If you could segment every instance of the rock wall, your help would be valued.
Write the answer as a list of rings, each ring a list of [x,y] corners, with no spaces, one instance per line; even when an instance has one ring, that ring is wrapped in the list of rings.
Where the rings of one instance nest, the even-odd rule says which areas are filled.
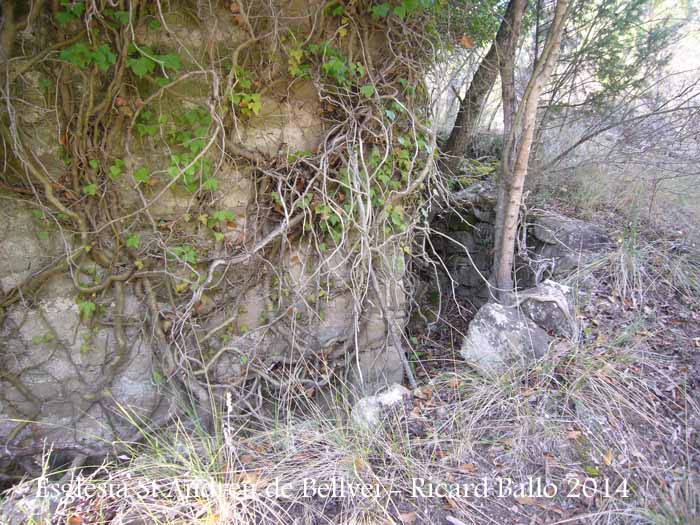
[[[205,410],[210,398],[232,391],[243,416],[287,388],[306,396],[332,382],[369,393],[403,379],[402,349],[396,347],[405,309],[404,258],[410,241],[409,208],[403,209],[399,188],[416,188],[429,171],[430,146],[428,135],[406,135],[422,90],[414,45],[406,45],[407,68],[397,47],[385,43],[399,27],[373,16],[367,5],[327,10],[322,2],[263,3],[182,1],[160,11],[155,4],[132,2],[128,11],[86,10],[83,1],[45,7],[15,39],[8,82],[28,110],[11,105],[2,128],[11,169],[2,175],[1,212],[5,225],[0,236],[0,435],[2,465],[26,466],[48,445],[67,458],[109,452],[113,440],[132,437],[136,429],[124,410],[157,424],[180,412],[190,400]],[[369,173],[373,151],[387,154]],[[376,125],[399,130],[381,139]],[[419,27],[419,12],[403,21]]]
[[[437,254],[444,262],[443,289],[448,289],[454,279],[456,295],[462,300],[480,306],[490,299],[489,289],[486,282],[490,274],[493,254],[496,195],[496,185],[488,180],[474,183],[453,195],[454,207],[437,216],[433,223],[437,231],[431,240]],[[562,280],[591,262],[598,252],[610,246],[611,239],[599,226],[552,212],[533,212],[524,217],[519,236],[520,241],[516,258],[516,285],[518,289],[534,287],[546,279]]]

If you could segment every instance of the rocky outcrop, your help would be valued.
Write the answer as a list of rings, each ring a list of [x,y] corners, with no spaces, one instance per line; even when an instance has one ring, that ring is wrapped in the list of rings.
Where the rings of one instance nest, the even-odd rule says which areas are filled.
[[[551,339],[546,332],[516,308],[493,303],[488,303],[481,308],[471,322],[461,348],[460,353],[467,363],[486,375],[495,376],[503,373],[515,365],[523,366],[532,361],[545,355],[548,349]]]
[[[495,184],[488,180],[474,183],[452,195],[453,207],[434,218],[433,227],[438,231],[430,238],[435,253],[444,262],[443,288],[451,289],[452,279],[456,284],[456,291],[459,298],[478,307],[491,298],[487,284],[487,280],[490,273],[493,254],[497,192]],[[550,212],[536,212],[525,217],[519,237],[522,246],[527,249],[526,258],[522,252],[516,255],[516,284],[519,289],[534,287],[546,279],[561,280],[587,264],[600,252],[610,247],[610,239],[604,231],[596,225]]]
[[[534,256],[540,261],[540,270],[555,279],[560,279],[567,276],[590,263],[597,253],[611,247],[611,240],[604,230],[597,225],[584,221],[567,217],[553,212],[541,212],[527,218],[529,238]]]
[[[352,80],[328,75],[327,52],[314,18],[323,9],[319,2],[259,6],[252,26],[230,10],[236,3],[203,4],[185,15],[176,5],[153,14],[147,2],[127,31],[106,14],[91,22],[62,5],[67,43],[92,23],[105,23],[109,34],[99,29],[105,61],[90,70],[90,90],[86,84],[88,63],[99,55],[78,56],[94,43],[87,40],[56,56],[56,77],[31,70],[12,77],[12,93],[21,93],[25,109],[12,115],[19,131],[9,175],[3,174],[0,214],[4,221],[0,249],[0,470],[24,453],[26,458],[51,446],[64,466],[77,454],[101,454],[115,440],[132,437],[134,429],[121,409],[133,410],[146,421],[168,415],[178,400],[166,388],[178,391],[188,408],[193,398],[207,411],[210,393],[236,392],[247,398],[252,383],[262,404],[261,384],[272,390],[293,386],[310,395],[338,377],[365,395],[404,379],[399,334],[405,324],[406,294],[404,287],[406,232],[412,210],[395,198],[386,218],[383,201],[361,226],[362,254],[359,258],[354,199],[366,197],[364,182],[338,183],[353,170],[343,153],[365,137],[338,129],[338,109],[352,111],[352,104],[332,102],[341,81],[344,95],[382,116],[380,107],[356,93],[386,50],[386,31],[372,31],[363,56],[343,67],[358,73]],[[19,69],[53,45],[54,16],[40,16],[32,30],[17,35],[21,55],[11,61]],[[279,42],[279,36],[309,29],[317,41]],[[19,166],[31,158],[39,174],[29,178]],[[82,129],[69,129],[82,100]],[[333,46],[334,60],[349,60],[344,50]],[[66,88],[56,95],[50,85],[57,77]],[[373,192],[396,190],[373,181]],[[397,115],[387,125],[405,126]],[[61,109],[72,114],[47,119]],[[269,34],[268,23],[281,33]]]
[[[555,335],[570,338],[574,338],[577,332],[577,326],[573,304],[573,293],[571,288],[551,280],[547,280],[535,287],[513,293],[509,299],[508,304],[518,308],[539,327]]]

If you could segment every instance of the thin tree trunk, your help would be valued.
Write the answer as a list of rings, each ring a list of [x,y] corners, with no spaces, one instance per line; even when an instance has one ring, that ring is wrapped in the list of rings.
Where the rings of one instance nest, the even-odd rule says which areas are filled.
[[[495,39],[474,75],[464,99],[460,102],[455,125],[443,149],[447,157],[444,163],[448,170],[454,172],[458,167],[461,159],[472,143],[474,135],[484,103],[498,76],[499,70],[499,56],[505,51],[507,55],[508,44],[512,39],[513,28],[517,19],[521,23],[527,0],[510,0]]]
[[[513,289],[513,269],[515,242],[519,214],[530,154],[536,123],[536,115],[539,98],[550,77],[559,53],[566,16],[571,0],[558,0],[553,19],[542,53],[534,69],[504,146],[501,167],[502,174],[500,184],[504,188],[499,193],[499,202],[497,207],[496,230],[498,232],[493,272],[498,295],[502,299],[505,293]]]
[[[515,61],[517,46],[522,28],[523,16],[529,0],[515,0],[515,5],[511,29],[499,55],[499,68],[501,83],[504,130],[503,128],[504,148],[511,131],[516,112],[517,102],[515,87]],[[502,206],[505,201],[505,185],[499,183],[497,204]],[[496,229],[495,233],[494,246],[498,245],[501,241],[502,229]],[[513,159],[513,150],[508,155],[502,154],[503,159]]]

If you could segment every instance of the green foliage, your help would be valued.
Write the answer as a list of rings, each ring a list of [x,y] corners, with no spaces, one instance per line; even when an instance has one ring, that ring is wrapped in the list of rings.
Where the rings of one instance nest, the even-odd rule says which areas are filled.
[[[85,42],[78,42],[63,50],[59,55],[61,59],[69,62],[82,69],[86,67],[91,61],[91,50]]]
[[[110,178],[114,181],[118,180],[122,176],[125,165],[124,161],[121,159],[116,159],[114,163],[110,166],[108,174]]]
[[[314,212],[319,220],[319,224],[322,232],[329,234],[335,243],[340,243],[343,234],[344,223],[339,211],[327,204],[319,203],[314,207]]]
[[[36,345],[53,342],[55,338],[53,334],[49,333],[47,333],[39,337],[38,335],[33,337],[32,339],[32,343]]]
[[[92,64],[96,65],[101,71],[106,72],[110,67],[116,63],[116,56],[108,44],[102,44],[93,50],[84,42],[78,42],[63,50],[60,54],[61,59],[71,63],[80,68],[83,69]]]
[[[98,68],[103,72],[107,71],[110,67],[116,63],[116,55],[112,51],[108,44],[102,44],[93,52],[92,57],[93,61]]]
[[[171,164],[168,170],[168,174],[172,177],[177,177],[182,171],[182,182],[186,190],[191,193],[197,192],[200,188],[200,178],[201,180],[201,189],[212,191],[218,190],[218,180],[212,176],[212,164],[210,159],[204,158],[200,158],[197,162],[193,162],[196,156],[190,153],[171,154]]]
[[[235,72],[236,76],[236,83],[230,97],[231,102],[234,106],[239,108],[241,114],[247,117],[259,114],[262,108],[261,94],[252,90],[253,86],[253,82],[251,78],[251,74],[246,69],[238,67]]]
[[[74,2],[70,0],[62,0],[61,3],[62,10],[57,12],[55,16],[57,22],[59,26],[64,27],[74,20],[78,20],[85,13],[85,5],[84,1],[78,1]]]
[[[154,71],[156,66],[156,62],[150,58],[146,56],[140,56],[127,59],[126,64],[138,78],[142,78],[150,74]]]
[[[229,210],[219,210],[212,214],[212,216],[208,219],[207,224],[209,228],[214,228],[224,223],[231,223],[235,222],[236,218],[235,213]]]
[[[96,304],[92,301],[88,300],[84,300],[80,299],[82,300],[78,300],[78,305],[79,313],[82,319],[86,321],[91,319],[94,315],[97,309]]]
[[[195,163],[194,159],[203,151],[206,146],[211,124],[211,117],[207,109],[203,107],[198,107],[187,111],[175,118],[175,127],[169,136],[178,152],[171,155],[171,163],[167,173],[172,177],[180,176],[184,187],[189,193],[195,193],[200,189],[214,191],[218,189],[218,181],[213,175],[213,165],[211,159],[204,157],[199,158]]]
[[[152,137],[157,134],[161,124],[165,122],[161,119],[156,117],[154,113],[150,111],[142,111],[137,118],[136,127],[137,135],[141,138],[148,136]],[[168,118],[162,117],[166,120]]]
[[[346,10],[345,6],[340,3],[336,3],[334,4],[330,4],[327,8],[325,13],[329,16],[341,16],[345,14]]]
[[[404,215],[403,208],[398,205],[389,208],[389,214],[390,220],[392,225],[402,232],[406,230],[406,226],[404,220]]]
[[[391,4],[387,2],[382,3],[373,5],[371,9],[372,14],[373,18],[377,19],[384,18],[388,16],[391,10]]]
[[[116,21],[120,25],[124,26],[129,24],[130,18],[129,11],[119,10],[114,10],[110,8],[106,8],[101,12],[106,16]]]
[[[577,55],[577,71],[586,75],[592,73],[600,83],[600,88],[590,97],[596,105],[615,97],[627,90],[648,84],[649,79],[653,78],[652,71],[665,65],[670,58],[666,51],[678,27],[678,23],[669,19],[656,20],[653,24],[648,22],[647,12],[654,4],[653,0],[604,0],[596,3],[581,3],[576,6],[577,12],[571,16],[582,24],[590,24],[596,27],[596,38],[584,38],[585,25],[580,32],[574,32],[568,46],[575,46]]]
[[[170,253],[177,258],[189,264],[198,264],[199,255],[196,249],[189,245],[183,245],[169,248]]]
[[[363,86],[360,88],[360,93],[367,98],[371,98],[375,93],[375,88],[372,84],[368,84]]]
[[[146,167],[142,167],[134,171],[134,178],[137,182],[147,184],[151,181],[151,173]]]
[[[464,35],[469,37],[476,47],[488,46],[494,38],[501,22],[507,3],[500,0],[483,0],[476,2],[469,0],[450,0],[448,9],[438,11],[438,24],[441,30],[447,30],[460,31],[454,36],[458,39]],[[536,5],[536,2],[530,4]]]
[[[174,115],[158,114],[146,109],[140,113],[135,126],[136,132],[140,138],[155,137],[159,134],[167,140],[168,148],[171,152],[170,163],[166,170],[170,177],[179,177],[183,187],[190,193],[195,193],[201,189],[211,191],[218,189],[219,182],[213,175],[213,162],[203,154],[195,163],[196,158],[204,151],[209,140],[210,130],[212,120],[208,109],[204,107],[195,107]],[[141,167],[134,172],[134,178],[138,183],[149,184],[153,180],[151,171],[145,167]]]
[[[240,94],[234,95],[234,104],[236,104],[240,107],[242,114],[246,116],[257,115],[259,114],[262,108],[261,95],[260,93],[252,93],[250,94]]]
[[[393,5],[387,1],[374,4],[371,8],[371,13],[374,20],[379,20],[388,17],[391,12],[400,19],[403,20],[424,11],[432,9],[436,6],[435,0],[403,0],[397,5]]]
[[[158,65],[161,69],[166,76],[168,71],[175,72],[182,70],[182,62],[179,56],[173,53],[163,54],[159,54],[154,51],[148,46],[138,46],[131,44],[129,47],[130,58],[127,59],[126,64],[138,78],[142,78],[153,73]]]
[[[315,154],[311,151],[307,150],[301,150],[303,151],[298,151],[288,154],[287,159],[288,163],[293,163],[303,158],[308,158],[313,156]]]
[[[128,235],[130,236],[126,239],[126,246],[133,249],[138,249],[140,245],[141,241],[141,236],[138,234],[133,233],[135,234]]]
[[[305,54],[303,49],[299,47],[291,49],[289,52],[288,69],[290,75],[295,78],[309,78],[310,65],[304,62]]]
[[[97,193],[97,186],[94,182],[90,184],[86,185],[83,187],[83,191],[86,195],[91,196],[95,196]]]
[[[307,46],[309,54],[320,61],[321,69],[324,77],[334,83],[343,87],[349,87],[366,76],[366,71],[363,65],[358,62],[351,63],[347,57],[338,49],[332,46],[330,42],[325,42],[321,44],[311,44]]]

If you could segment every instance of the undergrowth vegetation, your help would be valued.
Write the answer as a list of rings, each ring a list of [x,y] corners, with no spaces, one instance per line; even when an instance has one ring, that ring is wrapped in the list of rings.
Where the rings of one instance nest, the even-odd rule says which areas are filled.
[[[379,0],[267,3],[257,0],[228,2],[63,0],[17,4],[22,23],[3,25],[0,43],[17,52],[0,63],[2,166],[0,198],[25,207],[37,240],[56,251],[0,296],[0,328],[21,343],[25,321],[36,308],[42,327],[19,352],[0,353],[0,379],[15,396],[0,395],[13,414],[0,457],[9,472],[0,512],[52,513],[51,523],[258,524],[538,523],[643,524],[663,525],[697,523],[700,507],[697,468],[697,350],[700,346],[700,249],[689,226],[697,207],[685,180],[651,168],[639,177],[633,161],[570,163],[566,146],[533,154],[532,203],[605,224],[613,243],[585,256],[567,282],[573,291],[576,334],[553,337],[544,357],[487,378],[456,355],[472,313],[433,240],[448,236],[430,222],[459,205],[452,195],[504,174],[501,162],[490,156],[465,160],[458,175],[438,169],[439,151],[430,80],[448,85],[450,58],[491,42],[503,7],[499,1]],[[634,1],[634,11],[616,25],[614,13],[576,2],[584,27],[600,17],[633,35],[610,34],[585,52],[599,57],[600,84],[616,96],[643,83],[639,66],[666,36],[638,29],[642,1]],[[366,385],[360,360],[368,355],[375,362],[397,360],[410,391],[377,425],[363,425],[356,403]],[[56,378],[32,374],[60,361],[70,363],[79,391],[75,420],[39,425],[45,403],[31,388]],[[120,376],[137,352],[152,352],[147,382],[158,398],[152,407],[121,405],[116,394],[134,385]],[[68,283],[70,310],[77,321],[71,337],[61,338],[38,306],[59,277]],[[74,423],[100,408],[107,429],[83,441]],[[560,116],[566,74],[559,74],[545,117]],[[462,230],[459,256],[490,257]],[[74,444],[55,451],[39,429],[69,434]],[[473,209],[485,239],[495,236],[489,211]],[[524,17],[538,39],[548,7],[537,1],[537,18]],[[623,70],[625,46],[645,39],[650,49],[637,49]],[[694,162],[689,132],[677,171]],[[655,220],[666,205],[688,223]],[[533,478],[545,483],[544,496],[521,487]],[[517,230],[521,201],[514,203],[515,229],[526,245],[527,227]],[[99,381],[85,381],[80,367],[101,371]],[[36,366],[15,358],[46,351]],[[488,272],[476,269],[488,292],[493,288]],[[285,119],[313,137],[293,136]],[[693,115],[673,128],[691,128]],[[509,149],[499,136],[493,150]],[[89,484],[93,494],[73,492]],[[667,157],[648,155],[661,165]]]
[[[148,422],[134,418],[145,439],[141,444],[119,443],[120,457],[79,476],[66,472],[73,488],[55,509],[57,520],[92,522],[139,519],[152,523],[377,523],[450,522],[450,516],[472,516],[476,524],[536,515],[550,523],[568,523],[574,509],[586,523],[690,523],[697,508],[697,488],[682,474],[687,466],[668,446],[681,438],[674,425],[668,425],[652,391],[660,387],[686,388],[637,333],[627,342],[612,340],[602,333],[592,342],[573,348],[563,343],[554,348],[547,359],[527,368],[515,367],[494,381],[466,370],[441,375],[414,391],[408,404],[392,412],[377,430],[353,424],[352,405],[342,394],[324,408],[307,399],[304,420],[273,418],[254,432],[231,422],[231,405],[219,407],[216,432],[211,434],[191,421],[179,421],[165,433],[150,427]],[[9,497],[59,490],[58,482],[45,477],[16,486]],[[527,490],[516,488],[531,477],[545,479],[554,492],[547,498],[533,498]],[[484,479],[488,479],[487,497],[468,497]],[[676,406],[679,418],[687,418],[700,406]],[[78,497],[79,484],[95,486],[93,497]],[[37,502],[50,506],[50,497]],[[670,476],[677,482],[659,482]]]

